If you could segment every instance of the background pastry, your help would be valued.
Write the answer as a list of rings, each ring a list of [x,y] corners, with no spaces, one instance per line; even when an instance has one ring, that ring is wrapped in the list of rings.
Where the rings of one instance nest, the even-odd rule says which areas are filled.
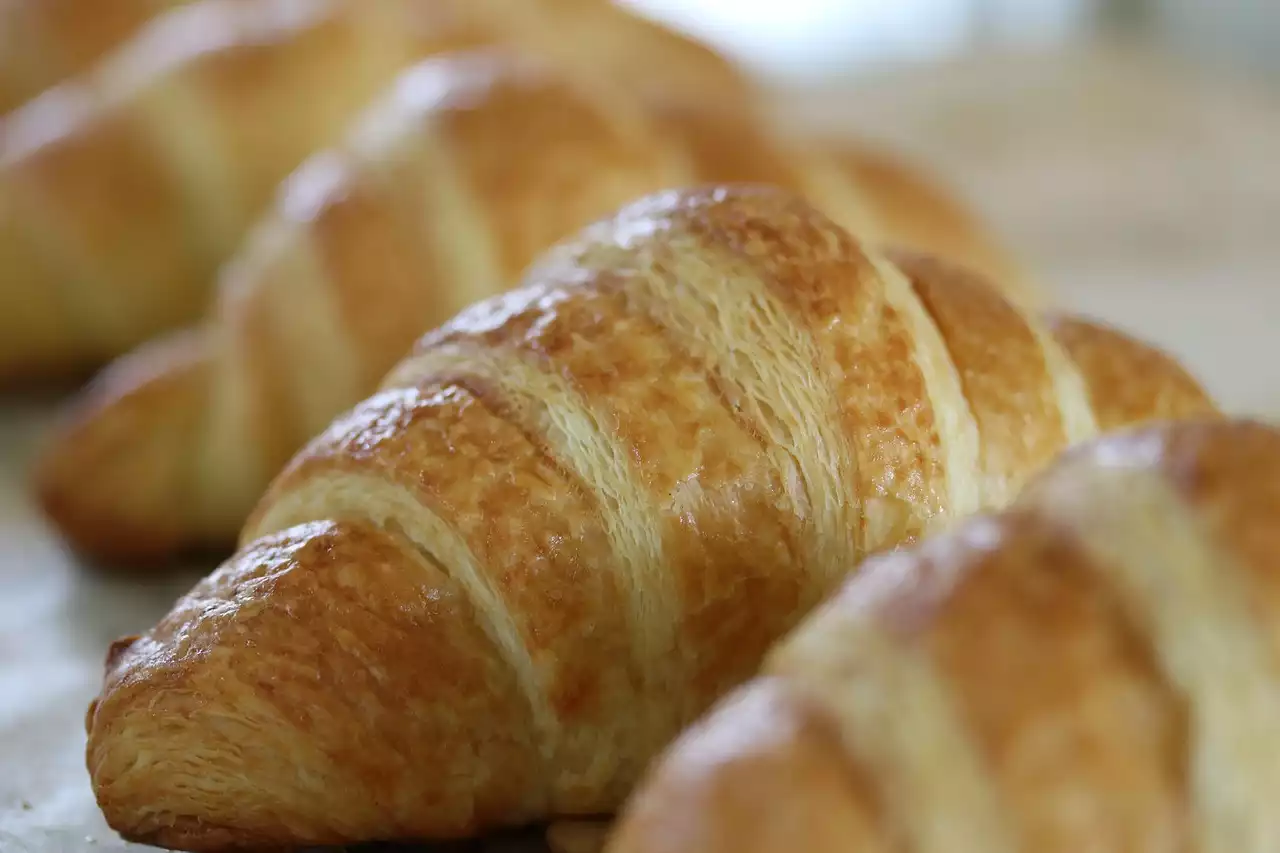
[[[271,478],[307,440],[370,392],[419,336],[469,304],[514,285],[522,269],[550,244],[637,197],[665,188],[716,182],[762,181],[803,193],[862,239],[932,250],[982,272],[1030,305],[1035,295],[1015,266],[961,205],[928,178],[875,148],[785,140],[739,113],[643,99],[512,54],[472,52],[430,59],[408,71],[356,124],[343,144],[312,156],[284,185],[273,211],[221,275],[216,306],[203,328],[151,345],[110,368],[75,406],[64,429],[52,438],[36,473],[40,501],[59,528],[82,552],[120,562],[163,556],[184,545],[228,546]]]
[[[713,100],[724,109],[750,101],[748,85],[733,68],[705,48],[606,3],[521,3],[521,13],[498,14],[493,3],[374,0],[200,0],[160,14],[88,72],[11,114],[0,128],[0,264],[7,272],[0,286],[0,383],[90,369],[165,330],[196,319],[207,306],[217,266],[234,250],[282,181],[312,150],[335,141],[352,117],[411,63],[445,49],[493,44],[534,54],[574,74],[610,79],[638,96]],[[662,73],[635,75],[642,62],[662,63]]]
[[[180,0],[5,0],[0,5],[0,116],[65,79],[87,70],[112,48],[126,40],[157,13],[176,4]]]

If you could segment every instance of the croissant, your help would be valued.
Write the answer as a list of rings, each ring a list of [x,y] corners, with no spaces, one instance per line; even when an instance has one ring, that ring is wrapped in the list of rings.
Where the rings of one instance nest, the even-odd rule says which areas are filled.
[[[274,212],[222,275],[218,306],[205,328],[150,346],[107,371],[50,442],[36,472],[36,491],[49,516],[80,552],[117,564],[162,557],[181,547],[230,544],[272,477],[310,437],[369,393],[419,336],[474,301],[507,288],[541,249],[637,197],[671,186],[758,179],[805,192],[843,223],[873,238],[941,251],[1016,287],[1022,279],[965,212],[942,191],[875,150],[860,148],[807,149],[783,144],[740,115],[644,102],[551,70],[532,60],[486,52],[437,57],[414,67],[358,123],[344,146],[315,155],[286,183]]]
[[[543,255],[519,289],[482,301],[423,338],[374,395],[334,422],[282,471],[243,530],[241,551],[198,585],[151,632],[113,645],[102,690],[87,716],[87,763],[98,801],[110,825],[127,838],[195,852],[454,837],[550,817],[613,813],[654,755],[686,724],[757,669],[762,654],[867,555],[910,541],[986,506],[1004,505],[1026,477],[1068,446],[1135,419],[1212,413],[1213,403],[1175,362],[1114,332],[1073,319],[1058,336],[971,273],[916,255],[875,253],[794,195],[775,189],[712,187],[646,196]],[[1092,371],[1104,361],[1128,377],[1128,388]]]
[[[1276,583],[1280,566],[1280,430],[1250,419],[1194,419],[1120,431],[1067,453],[1002,514],[979,517],[914,549],[869,560],[835,597],[771,652],[761,674],[680,738],[642,785],[607,849],[612,853],[884,850],[1269,850],[1279,836],[1272,806],[1277,774]]]
[[[745,79],[714,51],[649,19],[632,14],[606,0],[410,0],[434,5],[433,14],[468,15],[492,25],[497,31],[553,50],[572,44],[568,57],[586,68],[607,68],[657,93],[698,91],[699,97],[737,100],[744,96]],[[87,71],[157,15],[193,0],[6,0],[0,7],[0,114],[5,113],[65,79]],[[247,6],[264,0],[237,0]]]
[[[614,76],[637,92],[680,81],[724,94],[734,73],[704,48],[602,2],[521,2],[522,13],[491,17],[482,12],[494,3],[464,0],[201,0],[157,17],[87,76],[50,91],[5,119],[0,157],[0,264],[7,273],[0,287],[0,382],[88,370],[167,329],[196,320],[206,307],[215,273],[271,199],[279,182],[313,150],[336,140],[354,115],[413,61],[446,50],[489,44],[533,52],[575,73]],[[628,76],[639,55],[658,50],[665,72],[639,82]],[[591,45],[563,38],[593,25]],[[699,64],[668,60],[686,52],[698,58]],[[613,63],[595,52],[607,40]],[[587,72],[589,56],[603,63]]]
[[[451,0],[453,12],[496,32],[499,37],[528,47],[536,55],[553,57],[570,72],[592,77],[604,72],[647,99],[708,106],[730,106],[752,112],[758,95],[755,85],[742,68],[702,42],[629,9],[633,0]]]
[[[160,10],[183,0],[6,0],[0,7],[0,114],[6,113],[62,80],[87,70],[111,49],[124,41]]]

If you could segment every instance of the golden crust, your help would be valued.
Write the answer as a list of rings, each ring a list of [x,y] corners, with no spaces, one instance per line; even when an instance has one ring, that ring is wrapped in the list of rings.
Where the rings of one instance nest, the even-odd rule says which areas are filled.
[[[108,2],[93,0],[8,0],[0,6],[0,114],[7,113],[48,88],[87,69],[110,50],[125,40],[155,14],[167,5],[175,5],[186,0],[112,0]]]
[[[116,653],[103,695],[91,712],[88,760],[100,803],[110,822],[129,821],[131,838],[192,851],[341,843],[362,838],[460,835],[502,817],[537,814],[545,807],[537,745],[527,741],[529,707],[481,629],[467,596],[407,537],[351,521],[302,526],[259,541],[194,589],[155,630]],[[175,782],[167,792],[147,790],[137,782],[158,772]],[[175,738],[189,742],[181,754],[166,748]],[[193,797],[204,803],[198,816],[183,804]],[[456,772],[472,778],[477,786],[457,786]]]
[[[694,725],[674,743],[661,767],[661,784],[644,785],[628,805],[627,817],[614,832],[607,849],[661,853],[684,851],[732,851],[750,853],[803,849],[808,853],[892,849],[877,843],[878,806],[871,788],[843,758],[838,728],[821,706],[781,679],[761,678],[725,698],[707,721]],[[755,816],[767,808],[767,821]]]
[[[195,440],[206,402],[198,391],[208,383],[208,366],[203,356],[206,345],[199,332],[183,332],[152,343],[127,359],[120,360],[92,383],[76,406],[65,412],[59,428],[66,437],[64,451],[41,458],[32,474],[34,482],[78,481],[79,485],[74,497],[53,491],[44,492],[42,506],[49,519],[61,529],[75,532],[68,540],[77,551],[94,554],[113,553],[126,545],[144,564],[150,556],[168,554],[183,537],[185,516],[177,498],[192,476],[181,447]],[[159,415],[162,428],[141,453],[135,445],[139,427],[154,428]],[[111,400],[117,414],[108,424],[100,424],[93,416],[104,397]],[[122,504],[116,487],[123,481],[131,484],[130,502]],[[98,476],[86,479],[81,474],[92,469]],[[161,375],[154,372],[156,364],[166,365]]]
[[[158,17],[87,77],[58,87],[9,117],[4,124],[6,150],[0,181],[23,214],[0,239],[7,252],[35,249],[50,280],[10,279],[5,285],[19,299],[40,284],[58,291],[61,346],[75,355],[79,366],[97,364],[168,328],[195,319],[205,307],[211,275],[268,199],[276,183],[316,145],[334,139],[348,116],[417,55],[420,45],[404,36],[385,38],[393,30],[385,17],[328,2],[202,0]],[[0,363],[0,378],[13,376],[21,363]]]
[[[312,156],[283,186],[272,217],[262,222],[220,279],[219,340],[205,355],[209,369],[189,382],[220,380],[223,391],[187,388],[187,395],[206,398],[211,427],[195,436],[185,455],[205,461],[209,476],[169,487],[175,502],[197,507],[184,523],[195,535],[221,527],[228,543],[275,471],[310,437],[367,394],[420,334],[473,302],[507,288],[542,248],[647,192],[705,182],[777,181],[799,193],[823,188],[836,222],[850,228],[860,221],[863,195],[872,203],[898,192],[894,177],[878,177],[872,190],[848,183],[842,193],[830,189],[844,178],[818,168],[809,153],[791,151],[740,112],[646,105],[602,82],[554,73],[541,63],[490,53],[459,53],[427,61],[408,71],[357,123],[342,145]],[[882,372],[897,372],[904,389],[914,368],[904,359],[906,326],[927,319],[883,320],[895,335],[867,340],[850,382],[877,381]],[[42,479],[37,488],[47,501],[75,504],[79,477],[104,468],[80,454],[79,476]],[[876,323],[884,301],[874,287],[847,290],[844,304],[817,308],[854,313]],[[907,447],[933,429],[927,403],[897,424]],[[922,219],[956,206],[937,192],[909,190]],[[117,561],[138,557],[122,535],[100,557]],[[117,416],[109,395],[83,423],[108,422]],[[248,457],[209,446],[217,442],[256,448]],[[103,527],[111,527],[109,508],[84,509]],[[114,480],[119,502],[129,503],[130,483]],[[1022,322],[1007,308],[992,323]],[[878,461],[864,458],[861,469],[872,479]],[[917,489],[931,488],[925,459]],[[57,457],[65,440],[56,436],[47,454]],[[132,427],[142,437],[152,429],[134,419]],[[876,523],[895,524],[891,506]],[[157,393],[156,429],[161,429],[161,394]],[[904,231],[895,242],[912,243],[911,231]],[[65,528],[68,538],[82,539],[75,527]],[[96,444],[84,431],[77,440]]]
[[[168,483],[169,513],[187,511],[188,546],[216,524],[230,540],[273,473],[307,438],[370,390],[421,331],[501,286],[539,247],[674,176],[663,147],[633,130],[642,113],[633,101],[610,106],[588,87],[567,84],[541,67],[485,53],[437,60],[408,73],[357,129],[347,148],[316,156],[282,188],[279,219],[255,231],[244,254],[224,270],[214,336],[202,352],[203,371],[181,373],[152,351],[137,354],[132,361],[148,361],[162,376],[142,382],[137,371],[110,371],[103,392],[84,404],[75,429],[62,432],[37,474],[36,488],[70,539],[115,563],[150,556],[146,530],[131,544],[132,525],[112,523],[117,511],[86,499],[76,481],[93,470],[116,488],[130,489],[129,481],[109,476],[120,449],[106,436],[128,400],[155,399],[151,426],[128,419],[134,435],[173,431],[164,419],[179,394],[199,402],[208,429],[172,438],[190,449],[170,461],[175,475],[179,458],[215,456],[208,443],[222,439],[254,451],[223,460],[254,484],[227,494],[223,481],[196,477]],[[89,544],[80,517],[121,533],[109,543]],[[66,440],[76,441],[77,470],[58,462]],[[237,517],[201,515],[202,507],[238,504]],[[405,131],[386,141],[381,136],[390,120],[403,124]],[[102,439],[93,435],[94,423],[104,424]],[[511,151],[513,137],[527,146]],[[113,452],[95,459],[96,447]]]
[[[1045,297],[969,208],[918,163],[910,163],[866,141],[761,135],[756,118],[737,109],[659,100],[652,108],[653,117],[663,134],[678,141],[699,181],[711,184],[767,184],[804,195],[840,225],[870,243],[885,243],[895,248],[922,250],[983,274],[1019,303],[1032,307],[1041,305]]]
[[[864,145],[852,148],[834,141],[823,143],[814,141],[815,154],[830,159],[851,184],[861,188],[867,209],[865,215],[880,224],[878,238],[893,247],[922,249],[962,266],[979,272],[1001,285],[1004,292],[1017,302],[1031,308],[1043,307],[1047,296],[1019,262],[983,225],[983,218],[967,206],[938,179],[919,167],[878,146]]]
[[[505,36],[549,55],[562,55],[566,67],[575,75],[593,79],[603,69],[645,98],[753,111],[757,95],[752,79],[742,69],[706,44],[669,27],[617,0],[464,0],[468,11]]]
[[[0,337],[15,339],[0,349],[0,381],[13,380],[27,370],[91,368],[168,329],[195,320],[205,308],[218,264],[232,253],[284,177],[315,149],[333,143],[359,109],[415,60],[446,51],[488,45],[535,54],[566,73],[613,80],[634,98],[656,86],[697,89],[700,79],[714,80],[709,89],[745,110],[750,88],[731,64],[686,39],[605,3],[520,3],[520,14],[455,0],[427,4],[409,0],[201,0],[160,13],[85,74],[70,80],[5,119],[0,185],[23,217],[0,217],[0,262],[9,272],[2,301],[38,301],[29,292],[54,287],[59,294],[41,339],[19,349],[30,337],[14,313],[0,314]],[[707,61],[672,64],[662,74],[637,77],[630,70],[667,54],[675,44]]]
[[[797,197],[777,190],[710,188],[651,196],[583,231],[533,266],[525,287],[476,305],[426,337],[377,392],[310,443],[278,478],[243,531],[242,551],[147,635],[114,656],[89,727],[90,774],[108,821],[124,835],[199,850],[233,849],[238,844],[446,837],[534,819],[611,813],[651,758],[678,730],[755,670],[763,653],[867,554],[937,530],[967,501],[976,509],[1009,495],[1050,435],[1069,436],[1070,406],[1032,406],[1049,373],[985,357],[967,323],[1020,353],[1049,334],[995,296],[985,302],[965,274],[922,261],[903,269],[861,245]],[[1027,448],[993,446],[1024,438],[1001,424],[1022,404],[1027,418],[1061,423],[1027,431]],[[805,772],[840,776],[816,740]],[[840,825],[861,827],[871,819],[854,809]],[[726,788],[730,802],[749,792]]]
[[[992,289],[986,280],[956,265],[929,255],[899,250],[889,254],[908,280],[944,343],[957,372],[960,390],[983,442],[980,447],[981,466],[994,479],[982,485],[984,505],[1007,503],[1013,493],[1000,490],[1019,486],[1023,475],[1044,466],[1066,444],[1076,440],[1067,409],[1087,406],[1076,388],[1063,390],[1054,372],[1059,366],[1047,357],[1046,349],[1052,345],[1033,323],[1029,325],[1017,308]],[[1066,400],[1060,398],[1068,392],[1076,392]]]
[[[1175,420],[1194,416],[1203,410],[1204,393],[1195,378],[1167,352],[1145,345],[1119,330],[1094,321],[1070,317],[1050,317],[1048,321],[1054,337],[1060,342],[1085,378],[1092,392],[1092,400],[1100,429],[1108,431],[1132,422],[1136,416],[1158,420]],[[1134,375],[1152,376],[1158,380],[1150,383],[1131,381]]]
[[[884,804],[869,844],[890,843],[904,832],[923,849],[934,849],[919,829],[942,819],[955,800],[906,799],[904,793],[945,790],[952,765],[935,748],[933,765],[907,766],[905,753],[877,753],[866,746],[892,727],[905,739],[921,735],[926,720],[895,704],[901,685],[858,649],[870,644],[924,661],[943,702],[928,709],[931,723],[948,716],[964,734],[962,746],[980,757],[982,772],[971,781],[994,797],[998,826],[972,843],[974,849],[1261,849],[1274,830],[1268,783],[1276,777],[1274,704],[1280,697],[1272,672],[1279,647],[1273,622],[1280,512],[1274,484],[1280,469],[1280,429],[1252,421],[1195,418],[1121,430],[1067,452],[1000,515],[980,517],[919,547],[869,561],[843,589],[773,650],[765,675],[741,693],[804,691],[818,710],[786,710],[773,721],[773,730],[814,729],[813,714],[836,721],[841,766],[870,780]],[[785,826],[796,830],[787,840],[761,850],[867,849],[869,842],[851,834],[830,845],[818,832],[788,822],[788,812],[813,796],[853,799],[831,780],[803,779],[781,792],[752,761],[757,747],[740,737],[742,711],[728,701],[682,736],[641,787],[608,848],[613,853],[738,850],[722,837],[775,837]],[[858,708],[858,697],[881,696],[892,722]],[[802,761],[803,747],[788,744],[777,761]],[[711,801],[716,791],[750,791],[736,802]],[[891,778],[910,787],[905,791],[885,788]]]
[[[1227,440],[1220,425],[1204,424],[1190,425],[1169,436],[1166,457],[1183,463],[1169,467],[1166,477],[1181,498],[1189,503],[1240,564],[1251,572],[1250,583],[1257,587],[1253,602],[1265,624],[1280,627],[1280,529],[1273,520],[1280,517],[1280,452],[1273,428],[1260,423],[1242,422],[1235,424]]]
[[[191,277],[197,258],[184,248],[183,221],[173,213],[186,205],[180,187],[155,166],[156,152],[146,144],[146,132],[131,112],[105,109],[89,95],[69,88],[52,92],[8,120],[4,128],[9,141],[0,177],[0,183],[16,215],[5,223],[14,229],[2,236],[5,262],[18,253],[34,255],[63,319],[60,338],[73,338],[75,351],[104,357],[140,340],[132,327],[137,323],[154,331],[157,318],[188,318],[200,309],[188,286],[157,291],[153,283],[158,273],[172,273],[180,281]],[[72,122],[80,129],[51,142],[24,147],[21,141],[56,122]],[[5,283],[11,299],[22,300],[23,282]],[[106,300],[100,291],[107,280],[120,293]]]

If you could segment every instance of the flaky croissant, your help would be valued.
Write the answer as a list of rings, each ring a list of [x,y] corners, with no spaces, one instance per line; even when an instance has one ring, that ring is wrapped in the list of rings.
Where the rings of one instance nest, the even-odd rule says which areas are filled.
[[[727,101],[736,72],[708,50],[600,0],[522,2],[519,15],[495,0],[201,0],[159,15],[87,75],[50,91],[4,120],[0,158],[0,376],[0,382],[89,369],[172,327],[195,320],[206,307],[217,266],[234,250],[284,178],[313,150],[334,141],[356,113],[411,63],[444,50],[490,44],[533,53],[573,73],[605,77],[636,93],[665,85],[698,90],[701,84]],[[663,73],[637,79],[632,72],[645,56],[664,63]],[[686,53],[698,58],[692,63],[677,61]]]
[[[967,272],[918,257],[875,254],[796,197],[777,190],[712,188],[652,195],[591,227],[535,263],[523,288],[478,304],[428,336],[374,394],[313,441],[277,479],[243,531],[243,547],[146,634],[114,645],[100,696],[88,713],[88,768],[107,822],[128,838],[195,851],[456,836],[551,816],[612,813],[650,759],[689,721],[756,670],[763,652],[869,554],[923,535],[983,507],[1007,503],[1024,478],[1072,444],[1129,421],[1213,411],[1198,385],[1169,359],[1111,331],[1074,320],[1048,329]]]
[[[1016,288],[1023,282],[1006,258],[946,193],[875,150],[852,147],[813,149],[785,145],[740,115],[642,101],[509,55],[470,53],[431,59],[404,74],[392,91],[360,120],[344,146],[313,156],[286,184],[273,215],[257,229],[244,253],[224,270],[217,308],[206,328],[147,348],[108,370],[51,441],[35,475],[42,504],[63,533],[85,553],[119,562],[166,555],[173,548],[196,544],[229,545],[266,485],[303,443],[371,391],[417,337],[469,304],[509,287],[541,249],[627,202],[662,188],[709,182],[761,180],[803,192],[860,236],[940,251]]]
[[[917,548],[874,559],[771,654],[762,674],[680,738],[628,807],[610,853],[762,853],[894,850],[1071,851],[1265,851],[1280,839],[1273,797],[1280,788],[1280,685],[1276,674],[1280,532],[1280,431],[1257,421],[1196,419],[1119,432],[1068,453],[1001,515],[980,517]]]
[[[184,0],[3,0],[0,4],[0,116],[50,87],[89,68],[112,48],[124,41],[157,13]]]
[[[702,99],[741,100],[749,87],[743,76],[712,49],[645,17],[633,14],[611,0],[408,0],[423,6],[432,5],[422,13],[458,19],[465,15],[523,43],[561,53],[587,73],[600,67],[633,81],[637,87],[661,95],[677,92]],[[0,4],[0,114],[4,114],[65,79],[87,71],[156,16],[196,0],[3,0]],[[268,3],[272,0],[237,0],[244,5]]]

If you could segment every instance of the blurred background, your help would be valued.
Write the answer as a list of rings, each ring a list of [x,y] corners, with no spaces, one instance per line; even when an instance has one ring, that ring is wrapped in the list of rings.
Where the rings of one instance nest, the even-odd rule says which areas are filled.
[[[1265,0],[994,0],[905,0],[893,4],[866,0],[791,0],[785,3],[720,0],[622,0],[631,8],[684,27],[767,75],[809,82],[885,66],[929,62],[962,54],[1009,48],[1036,50],[1100,36],[1121,36],[1143,40],[1202,59],[1220,59],[1261,70],[1280,71],[1280,56],[1275,52],[1280,6]]]
[[[1280,303],[1272,278],[1280,263],[1280,165],[1280,3],[1263,0],[859,0],[624,0],[636,10],[683,27],[721,48],[775,87],[784,121],[880,138],[921,159],[970,196],[1066,306],[1112,319],[1179,352],[1233,410],[1280,413],[1280,355],[1269,338]]]

